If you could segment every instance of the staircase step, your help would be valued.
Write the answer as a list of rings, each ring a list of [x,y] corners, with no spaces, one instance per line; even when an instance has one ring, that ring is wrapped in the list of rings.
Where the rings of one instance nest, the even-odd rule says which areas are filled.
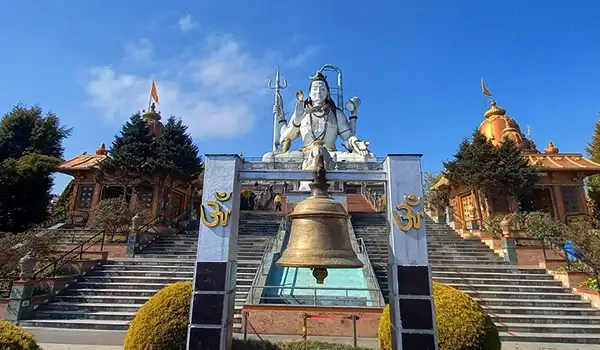
[[[503,324],[497,324],[498,331],[509,332],[514,332],[516,333],[521,332],[542,334],[543,333],[560,333],[571,334],[570,337],[579,336],[579,334],[594,334],[597,338],[600,333],[600,325],[562,324],[546,324],[524,323],[501,323]]]
[[[126,330],[129,326],[130,321],[116,320],[103,320],[81,319],[33,319],[20,321],[17,323],[23,327],[32,327],[55,328],[69,328],[92,329],[115,330]]]
[[[544,343],[561,343],[584,344],[600,344],[600,337],[594,334],[578,334],[575,336],[572,334],[556,333],[552,334],[548,333],[544,333],[512,332],[499,332],[500,338],[501,341],[512,342],[521,342]]]

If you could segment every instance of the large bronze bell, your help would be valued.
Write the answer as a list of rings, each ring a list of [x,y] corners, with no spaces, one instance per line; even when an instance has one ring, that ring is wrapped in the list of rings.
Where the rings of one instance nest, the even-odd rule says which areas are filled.
[[[291,220],[291,229],[288,244],[281,257],[275,264],[282,267],[296,267],[311,268],[318,284],[323,284],[328,274],[327,268],[359,268],[363,266],[353,249],[349,238],[348,225],[348,215],[342,204],[336,201],[328,195],[329,184],[327,182],[323,156],[320,149],[315,166],[313,183],[310,184],[311,196],[297,204],[290,216]]]

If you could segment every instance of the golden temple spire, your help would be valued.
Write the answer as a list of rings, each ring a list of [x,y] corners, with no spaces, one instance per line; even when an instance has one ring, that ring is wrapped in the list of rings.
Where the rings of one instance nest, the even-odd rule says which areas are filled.
[[[484,114],[486,118],[489,118],[493,116],[501,116],[506,114],[506,110],[497,106],[495,99],[491,99],[491,106]]]

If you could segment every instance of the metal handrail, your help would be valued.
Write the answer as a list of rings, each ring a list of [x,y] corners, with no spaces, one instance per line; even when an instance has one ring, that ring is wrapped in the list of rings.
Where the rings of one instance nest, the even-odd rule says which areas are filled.
[[[265,267],[265,263],[269,254],[273,254],[281,250],[281,244],[285,238],[288,228],[288,217],[281,218],[277,236],[269,239],[266,246],[261,259],[259,266],[258,266],[252,282],[251,287],[256,285],[259,279],[262,275],[263,271]],[[254,296],[251,289],[246,298],[246,303],[252,303],[254,299]],[[268,272],[270,268],[266,271]]]
[[[564,255],[564,257],[567,263],[567,267],[570,267],[571,262],[569,256],[570,254],[565,247],[565,243],[559,242],[560,237],[550,236],[538,238],[534,238],[526,237],[528,238],[521,237],[515,238],[515,242],[521,240],[538,241],[542,248],[543,256],[546,261],[547,257],[546,248],[549,248],[560,256]],[[590,271],[594,278],[598,281],[600,281],[600,267],[595,264],[587,259],[586,259],[584,255],[580,254],[574,258],[582,265]],[[597,289],[600,293],[600,284]],[[574,252],[577,254],[577,251]]]
[[[20,234],[26,233],[30,231],[34,231],[34,230],[47,228],[56,224],[61,221],[66,219],[67,215],[67,212],[62,212],[53,216],[41,223],[32,226]]]
[[[344,291],[346,300],[350,299],[354,299],[357,297],[350,296],[348,292],[366,292],[370,295],[371,292],[376,292],[380,291],[379,289],[367,288],[350,288],[328,287],[302,287],[281,285],[279,286],[250,286],[250,294],[253,294],[254,289],[260,289],[264,291],[266,289],[295,290],[308,290],[313,291],[312,296],[312,300],[313,302],[311,306],[320,306],[317,302],[319,300],[340,300],[341,296],[319,296],[317,292],[326,290],[335,291]],[[376,300],[370,298],[365,298],[365,303],[371,302],[377,304],[373,307],[382,307],[386,304],[379,298]],[[261,294],[260,300],[281,300],[283,296],[271,296],[273,297],[262,296],[263,292]],[[290,294],[290,297],[308,297],[309,295],[294,296]]]
[[[52,276],[55,276],[57,269],[67,264],[64,261],[62,265],[57,264],[62,260],[76,251],[78,251],[79,257],[82,260],[83,253],[95,245],[99,243],[101,244],[100,251],[102,251],[105,243],[106,230],[102,230],[95,235],[89,238],[88,239],[61,256],[53,260],[48,264],[42,268],[37,270],[33,275],[32,279],[36,279],[39,274],[47,270],[48,268],[53,267],[53,272]],[[86,248],[84,250],[84,246],[100,236],[101,236],[100,242],[97,241],[91,244]],[[39,282],[48,277],[42,277]]]

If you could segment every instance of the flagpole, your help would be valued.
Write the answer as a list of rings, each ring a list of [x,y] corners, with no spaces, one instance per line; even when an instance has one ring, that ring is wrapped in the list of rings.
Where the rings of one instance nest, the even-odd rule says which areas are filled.
[[[148,110],[149,112],[151,108],[152,98],[152,87],[154,84],[154,80],[152,80],[151,90],[149,94],[149,101],[148,106]]]

